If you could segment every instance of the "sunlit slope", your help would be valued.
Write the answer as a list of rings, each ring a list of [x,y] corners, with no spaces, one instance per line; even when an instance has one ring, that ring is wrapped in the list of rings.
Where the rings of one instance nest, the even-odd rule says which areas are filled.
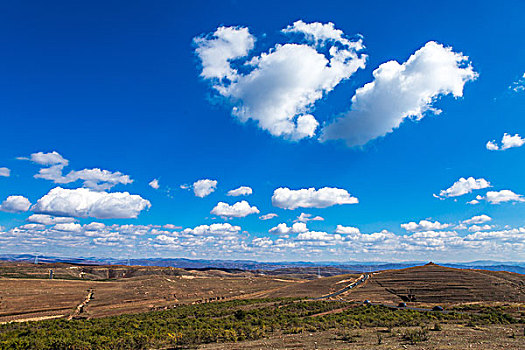
[[[519,301],[521,291],[522,298],[525,292],[525,275],[506,272],[496,272],[481,270],[455,269],[432,264],[399,270],[392,270],[374,273],[369,281],[362,286],[345,294],[344,298],[350,300],[363,300],[368,299],[374,301],[393,302],[448,303],[494,301]]]

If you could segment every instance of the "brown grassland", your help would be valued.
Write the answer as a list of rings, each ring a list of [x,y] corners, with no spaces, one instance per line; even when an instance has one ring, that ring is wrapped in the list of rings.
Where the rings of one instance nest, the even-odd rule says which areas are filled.
[[[218,305],[215,314],[232,320],[231,331],[237,335],[214,338],[192,338],[191,342],[179,340],[171,342],[171,347],[162,342],[134,342],[134,348],[273,349],[486,349],[525,349],[524,311],[525,275],[513,273],[448,268],[432,264],[412,268],[371,273],[365,282],[334,297],[322,298],[341,290],[360,278],[362,274],[349,274],[318,278],[312,275],[293,273],[278,275],[269,275],[244,271],[198,270],[186,270],[174,268],[127,266],[81,266],[65,264],[53,264],[1,263],[0,268],[0,341],[2,336],[2,323],[11,338],[34,331],[34,322],[29,322],[25,331],[6,326],[11,322],[33,321],[63,319],[78,322],[101,319],[111,323],[115,316],[135,314],[140,316],[134,321],[140,324],[149,317],[168,317],[161,313],[181,310],[177,317],[198,318],[199,310],[208,310],[205,305]],[[304,303],[312,305],[311,315],[302,311],[295,317],[291,311],[275,317],[282,317],[282,327],[267,315],[265,310],[279,307],[303,310]],[[249,336],[236,329],[243,323],[245,312],[250,323]],[[445,312],[440,316],[427,310],[436,305],[444,306]],[[64,345],[39,345],[39,348],[60,348],[83,349]],[[369,316],[362,303],[365,299],[373,304]],[[207,311],[202,311],[210,323],[218,320]],[[395,307],[402,302],[406,303],[408,309]],[[297,300],[284,305],[277,300]],[[50,268],[54,274],[54,279],[48,278]],[[93,348],[118,348],[112,345]],[[211,327],[209,323],[198,327]],[[82,327],[81,323],[71,323]]]

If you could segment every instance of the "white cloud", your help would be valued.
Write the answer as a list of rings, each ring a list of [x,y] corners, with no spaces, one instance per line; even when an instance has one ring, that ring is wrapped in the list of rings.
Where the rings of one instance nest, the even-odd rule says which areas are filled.
[[[167,224],[163,225],[163,228],[168,229],[178,229],[182,228],[182,227],[171,224]]]
[[[491,225],[486,224],[484,225],[473,225],[468,228],[469,233],[470,232],[472,232],[485,231],[490,230],[494,227]]]
[[[336,87],[342,80],[347,79],[359,69],[365,66],[366,56],[358,53],[362,48],[361,40],[352,41],[344,37],[342,31],[335,29],[333,23],[306,23],[299,21],[283,30],[286,35],[298,34],[304,37],[301,43],[278,44],[267,52],[244,60],[243,69],[247,72],[242,74],[230,64],[233,59],[245,57],[252,48],[255,40],[249,33],[247,28],[231,27],[220,27],[213,36],[196,38],[196,52],[202,62],[203,68],[201,76],[211,80],[214,88],[233,105],[232,114],[242,122],[253,120],[263,129],[273,135],[295,140],[314,136],[319,123],[310,112],[316,102]]]
[[[392,132],[407,118],[421,120],[428,111],[438,115],[441,111],[434,108],[433,104],[439,97],[451,94],[455,97],[462,97],[464,84],[469,81],[476,79],[477,75],[469,63],[467,57],[460,53],[456,53],[440,44],[431,41],[415,52],[405,63],[401,64],[395,61],[390,61],[382,64],[373,72],[374,80],[358,89],[352,99],[352,109],[343,116],[325,127],[322,132],[321,141],[340,139],[344,139],[349,146],[361,146],[374,139]]]
[[[329,260],[336,256],[344,257],[349,256],[362,260],[390,261],[427,260],[453,261],[459,256],[460,260],[493,259],[504,257],[506,261],[519,261],[525,248],[525,228],[507,228],[503,231],[476,231],[462,237],[454,231],[422,231],[405,235],[397,235],[385,230],[368,234],[360,233],[356,228],[340,227],[333,233],[318,231],[309,231],[304,223],[296,223],[295,234],[291,235],[293,227],[283,226],[289,230],[289,234],[282,234],[274,238],[252,235],[239,227],[226,223],[199,226],[179,231],[163,231],[161,225],[106,225],[96,222],[81,226],[77,223],[52,227],[36,223],[31,223],[12,228],[8,230],[0,229],[0,245],[3,250],[9,251],[16,247],[29,251],[37,251],[44,245],[60,249],[68,249],[80,255],[95,249],[100,252],[124,256],[133,250],[142,255],[153,250],[161,254],[176,254],[183,257],[191,257],[191,252],[198,251],[201,257],[212,258],[218,256],[228,256],[232,259],[251,259],[262,256],[273,259],[280,259],[287,256],[302,256],[310,259]]]
[[[467,204],[474,205],[479,204],[479,199],[474,199],[472,200],[467,202]],[[481,198],[481,196],[476,196],[479,197]]]
[[[259,218],[259,219],[264,220],[269,220],[278,216],[277,214],[273,213],[267,213],[269,214],[261,215]]]
[[[396,235],[386,230],[382,230],[381,232],[377,232],[369,234],[365,234],[357,232],[349,232],[347,236],[345,237],[347,241],[354,243],[373,243],[380,242],[397,238]]]
[[[276,188],[272,197],[272,204],[276,207],[293,210],[300,207],[309,208],[324,208],[335,205],[348,204],[354,204],[358,203],[358,199],[352,196],[344,189],[325,187],[318,190],[314,188],[295,190],[291,190],[288,188]]]
[[[494,241],[504,243],[516,243],[520,244],[520,248],[522,249],[521,253],[523,252],[523,248],[525,248],[525,228],[520,228],[514,229],[500,231],[478,232],[473,233],[466,236],[464,238],[465,241],[482,242],[487,243],[485,242]]]
[[[101,231],[105,229],[106,229],[106,225],[102,223],[95,222],[91,222],[91,223],[84,225],[83,228],[86,231]]]
[[[513,136],[509,135],[511,134],[504,133],[503,138],[502,136],[501,146],[498,146],[497,142],[495,140],[489,141],[487,142],[486,147],[489,150],[497,151],[500,150],[502,151],[507,149],[517,147],[521,147],[524,143],[525,145],[525,139],[520,137],[518,133]]]
[[[398,249],[409,251],[442,251],[462,245],[462,240],[455,231],[425,231],[423,232],[418,232],[411,235],[407,235],[400,237],[396,237],[399,248]]]
[[[479,224],[487,222],[492,220],[492,218],[490,216],[483,214],[482,215],[474,216],[471,218],[463,221],[461,222],[468,225],[473,224]]]
[[[9,168],[4,167],[0,167],[0,177],[9,177],[11,172]]]
[[[83,186],[91,189],[100,190],[108,190],[118,184],[124,184],[124,185],[132,183],[134,181],[127,175],[125,175],[120,172],[113,172],[97,168],[91,169],[85,169],[78,171],[71,171],[64,176],[62,173],[63,169],[63,165],[55,165],[48,168],[42,168],[34,177],[52,181],[58,184],[68,184],[79,180],[83,180]]]
[[[31,205],[30,201],[25,197],[17,195],[13,195],[15,196],[10,196],[5,199],[0,206],[0,210],[2,211],[15,213],[16,212],[24,212],[28,211]]]
[[[453,227],[456,230],[463,230],[467,229],[467,226],[463,223],[461,223]]]
[[[239,226],[233,226],[228,223],[215,223],[217,224],[205,225],[201,225],[194,228],[185,228],[182,232],[186,234],[190,234],[200,236],[204,236],[208,235],[213,236],[224,236],[237,235],[242,228]]]
[[[47,229],[46,228],[46,226],[41,224],[29,223],[31,224],[25,224],[21,226],[17,227],[20,229],[25,230],[35,230],[39,231]]]
[[[433,195],[438,198],[440,197],[442,198],[462,196],[462,195],[470,193],[474,190],[477,190],[486,188],[491,187],[491,184],[486,180],[482,178],[477,179],[470,177],[466,179],[465,178],[461,178],[457,181],[449,188],[445,190],[440,190],[439,196]]]
[[[85,217],[92,217],[101,219],[122,218],[136,218],[141,211],[151,206],[150,202],[137,195],[131,195],[127,192],[117,192],[111,193],[95,191],[86,188],[70,189],[64,189],[60,187],[56,187],[47,194],[38,200],[36,204],[31,209],[38,213],[60,216]]]
[[[291,229],[292,228],[288,227],[286,223],[281,223],[276,226],[270,229],[269,232],[269,233],[281,235],[285,235],[290,233]]]
[[[250,195],[253,193],[252,188],[251,188],[247,186],[242,186],[238,188],[233,190],[228,191],[227,195],[230,196],[245,196]]]
[[[77,223],[60,223],[55,225],[54,225],[53,229],[60,231],[73,232],[77,232],[75,233],[81,232],[83,226]]]
[[[250,206],[249,202],[242,200],[244,201],[237,202],[232,205],[224,202],[220,202],[212,209],[211,214],[227,218],[231,218],[234,217],[238,218],[245,217],[251,214],[257,214],[260,212],[256,206]]]
[[[260,247],[268,247],[272,245],[273,243],[273,242],[270,238],[266,237],[257,237],[252,240],[252,244],[255,246]]]
[[[46,166],[59,165],[68,166],[69,161],[61,156],[58,152],[55,151],[47,153],[42,152],[34,153],[28,158],[23,157],[19,157],[18,159],[29,160],[35,163]]]
[[[302,241],[327,241],[342,240],[342,236],[338,234],[329,234],[325,232],[315,231],[308,231],[298,234],[298,235],[296,239]]]
[[[170,245],[179,245],[179,241],[177,237],[161,234],[156,237],[155,238],[156,241],[161,244]]]
[[[153,179],[150,183],[149,181],[149,186],[153,188],[154,189],[158,189],[160,187],[158,179]]]
[[[215,191],[218,182],[216,180],[202,179],[195,182],[194,183],[192,187],[195,195],[196,196],[201,198],[205,197]]]
[[[426,220],[422,220],[418,223],[414,222],[412,222],[407,223],[399,225],[407,231],[411,232],[422,231],[437,230],[441,230],[446,228],[450,226],[449,224],[441,224],[441,223],[437,221],[433,222]]]
[[[295,223],[290,227],[287,226],[286,223],[281,223],[274,227],[269,230],[268,232],[272,234],[285,235],[293,233],[301,233],[309,231],[305,223],[299,222]]]
[[[490,150],[495,151],[499,150],[499,146],[497,145],[495,140],[491,141],[488,141],[486,145],[486,149]]]
[[[281,31],[284,33],[291,33],[302,34],[310,41],[315,42],[317,46],[321,46],[328,42],[336,42],[351,47],[357,44],[352,42],[346,38],[344,32],[341,30],[336,29],[333,23],[329,22],[325,24],[317,22],[310,23],[306,23],[302,20],[298,20]],[[355,47],[359,49],[359,46]]]
[[[509,87],[509,89],[517,93],[525,91],[525,72],[518,80],[512,83]]]
[[[294,221],[296,222],[300,222],[317,221],[324,221],[324,218],[320,216],[318,216],[312,217],[312,214],[301,213]]]
[[[255,38],[250,34],[248,29],[243,27],[220,27],[210,36],[193,38],[196,46],[195,51],[202,63],[202,71],[201,75],[203,78],[217,80],[218,84],[224,77],[231,81],[236,79],[238,75],[237,71],[231,67],[231,61],[237,59],[247,56],[249,51],[253,49],[255,42]]]
[[[360,228],[347,226],[337,225],[336,230],[335,232],[339,234],[350,234],[355,235],[360,234],[360,230],[358,229]]]
[[[113,172],[97,168],[75,171],[73,170],[63,176],[63,170],[70,162],[55,151],[48,153],[40,152],[31,154],[30,158],[19,157],[18,159],[28,159],[36,163],[47,167],[41,168],[38,173],[34,177],[52,181],[57,184],[67,184],[75,182],[79,180],[83,181],[83,186],[89,188],[97,190],[108,190],[118,184],[131,184],[133,181],[130,177],[119,172]]]
[[[42,214],[34,214],[25,219],[30,222],[46,225],[52,225],[60,223],[71,223],[76,221],[76,219],[71,217],[56,217],[48,215]]]
[[[499,204],[505,202],[525,202],[525,200],[522,195],[513,192],[509,190],[501,190],[499,191],[488,191],[484,197],[479,196],[475,198],[478,200],[482,200],[483,199],[487,201],[492,204]]]

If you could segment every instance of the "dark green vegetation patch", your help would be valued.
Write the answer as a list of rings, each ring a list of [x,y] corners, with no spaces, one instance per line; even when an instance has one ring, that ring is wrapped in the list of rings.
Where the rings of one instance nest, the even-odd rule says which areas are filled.
[[[258,339],[277,333],[292,333],[313,332],[332,329],[342,330],[371,327],[391,327],[418,326],[431,323],[444,322],[487,324],[506,324],[519,322],[501,310],[489,309],[487,313],[458,313],[424,312],[409,310],[399,310],[381,306],[366,306],[334,301],[310,301],[294,299],[258,299],[256,300],[241,300],[182,306],[169,310],[88,320],[49,320],[36,322],[4,324],[0,326],[0,349],[148,349],[191,348],[198,344],[217,342],[233,342]]]

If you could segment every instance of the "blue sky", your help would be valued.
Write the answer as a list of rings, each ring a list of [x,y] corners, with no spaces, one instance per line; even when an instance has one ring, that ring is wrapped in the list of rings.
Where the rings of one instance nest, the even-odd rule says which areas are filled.
[[[36,252],[72,256],[150,256],[274,260],[422,260],[461,261],[483,259],[524,261],[525,241],[524,160],[525,60],[523,1],[508,1],[501,5],[482,0],[475,5],[446,1],[431,6],[418,1],[366,3],[345,1],[319,2],[201,2],[193,4],[169,1],[124,3],[119,1],[81,3],[28,1],[1,5],[0,104],[2,131],[0,154],[0,253]],[[253,193],[230,197],[227,191],[247,186]],[[261,216],[272,213],[278,216],[264,221]],[[157,178],[157,190],[148,184]]]

